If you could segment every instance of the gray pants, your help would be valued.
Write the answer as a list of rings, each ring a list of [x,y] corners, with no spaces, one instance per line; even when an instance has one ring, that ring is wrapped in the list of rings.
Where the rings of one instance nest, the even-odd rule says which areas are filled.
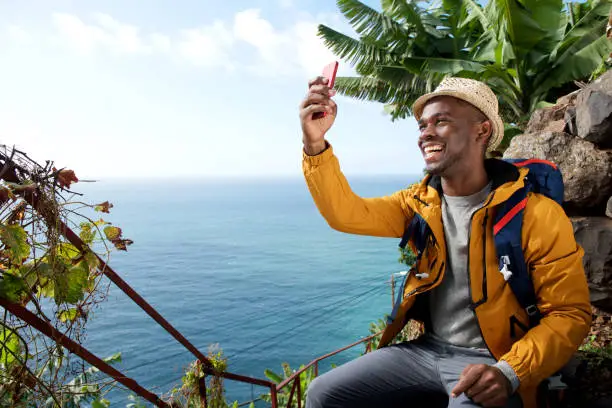
[[[405,408],[472,407],[479,406],[463,394],[456,398],[449,398],[450,392],[458,381],[461,373],[468,364],[494,364],[495,360],[487,350],[468,349],[450,345],[437,340],[430,336],[424,336],[413,342],[394,345],[374,351],[333,369],[317,378],[308,386],[306,408],[324,408],[397,407]],[[507,408],[520,408],[522,404],[519,396],[515,394],[510,399]]]

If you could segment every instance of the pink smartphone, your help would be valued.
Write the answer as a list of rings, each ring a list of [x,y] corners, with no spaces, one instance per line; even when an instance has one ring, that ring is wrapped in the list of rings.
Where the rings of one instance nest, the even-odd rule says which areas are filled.
[[[327,84],[330,89],[333,89],[335,82],[336,75],[339,64],[338,61],[335,61],[325,66],[322,72],[322,76],[328,79],[328,84]],[[312,119],[318,119],[326,116],[328,112],[318,112],[313,114]]]

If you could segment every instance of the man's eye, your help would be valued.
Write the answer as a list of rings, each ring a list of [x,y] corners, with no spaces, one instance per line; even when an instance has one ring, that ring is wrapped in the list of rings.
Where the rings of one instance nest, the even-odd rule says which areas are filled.
[[[437,124],[444,124],[448,122],[448,120],[446,119],[438,119],[436,123]]]

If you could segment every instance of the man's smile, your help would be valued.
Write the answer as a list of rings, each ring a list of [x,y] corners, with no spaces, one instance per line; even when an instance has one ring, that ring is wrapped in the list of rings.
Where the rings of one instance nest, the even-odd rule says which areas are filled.
[[[422,145],[422,149],[424,157],[427,162],[431,161],[435,161],[440,159],[444,150],[444,145],[437,143],[430,143]]]

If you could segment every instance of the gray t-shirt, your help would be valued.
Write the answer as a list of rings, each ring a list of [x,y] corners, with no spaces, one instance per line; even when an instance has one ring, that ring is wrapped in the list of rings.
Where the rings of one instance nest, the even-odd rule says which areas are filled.
[[[468,244],[471,216],[477,209],[481,208],[491,191],[491,182],[484,189],[470,196],[450,196],[444,195],[442,201],[442,211],[444,230],[448,253],[447,267],[442,283],[430,292],[430,309],[433,332],[436,336],[449,343],[463,347],[486,348],[474,313],[469,307],[471,302],[468,276],[469,272],[468,263]]]

